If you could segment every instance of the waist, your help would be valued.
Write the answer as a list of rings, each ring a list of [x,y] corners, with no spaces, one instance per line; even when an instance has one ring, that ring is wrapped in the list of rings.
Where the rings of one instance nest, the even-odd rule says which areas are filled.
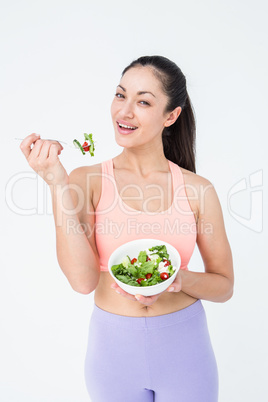
[[[111,313],[107,311],[102,309],[95,304],[93,312],[97,319],[106,323],[110,323],[123,327],[136,329],[153,328],[158,328],[175,324],[176,323],[184,321],[200,313],[204,310],[203,306],[200,300],[196,300],[195,302],[188,306],[180,310],[170,313],[154,316],[125,316],[115,313]]]
[[[191,305],[198,300],[182,292],[163,292],[151,306],[146,306],[135,300],[131,300],[118,294],[115,290],[111,288],[111,284],[115,282],[108,272],[101,272],[99,283],[94,293],[94,298],[96,306],[107,312],[120,315],[135,317],[156,316],[173,313],[174,312],[179,311]]]

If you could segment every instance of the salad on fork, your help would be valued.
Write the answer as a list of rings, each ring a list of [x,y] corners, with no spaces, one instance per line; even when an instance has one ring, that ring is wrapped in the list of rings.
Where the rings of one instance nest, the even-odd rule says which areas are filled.
[[[73,141],[74,146],[79,149],[80,149],[84,156],[87,153],[85,152],[89,152],[91,156],[94,156],[95,146],[94,147],[94,142],[92,138],[92,134],[88,134],[84,133],[85,141],[82,146],[79,141],[75,139]]]
[[[92,133],[90,134],[88,134],[84,133],[85,140],[83,144],[81,146],[81,144],[78,140],[74,139],[73,142],[73,144],[77,150],[78,148],[82,153],[84,156],[87,152],[88,153],[92,156],[94,156],[95,146],[95,144],[92,137]],[[74,147],[61,140],[47,139],[48,140],[52,141],[56,141],[60,143],[61,144],[67,145],[72,148]],[[25,140],[22,138],[15,138],[15,140]]]

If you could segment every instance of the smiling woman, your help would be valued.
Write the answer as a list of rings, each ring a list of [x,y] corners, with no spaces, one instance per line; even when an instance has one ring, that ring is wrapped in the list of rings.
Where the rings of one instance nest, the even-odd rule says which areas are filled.
[[[195,140],[195,118],[186,86],[186,80],[180,69],[168,59],[158,56],[139,58],[124,70],[112,103],[111,112],[116,142],[124,148],[121,154],[109,161],[103,162],[100,170],[102,174],[101,189],[98,194],[95,205],[95,224],[103,227],[107,221],[120,226],[120,235],[116,237],[113,231],[96,232],[96,245],[100,261],[101,277],[95,292],[95,309],[91,320],[85,369],[86,381],[89,393],[94,401],[153,401],[156,397],[161,402],[182,400],[186,402],[216,402],[218,391],[217,368],[207,329],[205,315],[200,299],[215,301],[225,301],[231,297],[233,283],[232,260],[230,249],[224,228],[220,206],[214,189],[210,182],[195,174],[194,144]],[[147,297],[129,294],[116,284],[106,272],[109,256],[118,248],[130,240],[151,238],[152,234],[157,239],[166,241],[179,251],[182,261],[181,268],[174,283],[167,290],[159,295]],[[206,273],[189,272],[187,267],[197,241],[205,266]],[[172,357],[160,359],[159,351],[166,338],[173,339],[175,347]],[[107,387],[102,387],[100,372],[105,373]],[[147,350],[142,364],[140,360],[140,350]],[[121,376],[120,387],[115,374],[120,370]],[[133,353],[121,346],[127,342]],[[109,328],[109,340],[104,336],[105,329]],[[115,352],[113,345],[120,343],[121,347]],[[129,382],[134,369],[136,379]],[[161,382],[157,377],[161,371]],[[112,295],[111,288],[117,292]]]
[[[124,70],[111,105],[111,113],[116,142],[123,148],[121,153],[113,158],[96,165],[80,167],[67,174],[59,159],[61,149],[58,143],[42,140],[33,133],[21,143],[21,148],[31,167],[46,180],[50,187],[56,228],[57,254],[59,265],[75,291],[86,294],[94,291],[94,310],[91,318],[85,366],[85,376],[88,392],[94,402],[152,402],[156,400],[160,402],[216,402],[218,398],[218,384],[217,367],[207,327],[206,318],[201,299],[217,302],[224,302],[232,296],[233,282],[232,255],[226,234],[220,205],[216,192],[209,181],[195,173],[195,120],[183,73],[175,63],[162,56],[145,56],[134,61]],[[176,249],[181,259],[181,266],[171,286],[161,293],[147,296],[129,294],[116,284],[108,271],[108,259],[114,251],[129,241],[150,238],[165,242]],[[204,263],[205,272],[189,272],[188,267],[196,243]],[[173,345],[172,353],[160,353],[167,339]]]

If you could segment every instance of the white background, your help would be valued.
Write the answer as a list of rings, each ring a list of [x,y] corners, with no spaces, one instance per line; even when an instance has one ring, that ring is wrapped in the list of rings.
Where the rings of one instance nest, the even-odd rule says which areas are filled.
[[[44,138],[56,138],[70,143],[85,132],[93,132],[97,143],[94,161],[67,146],[60,157],[68,172],[81,165],[100,162],[118,154],[121,149],[115,144],[110,115],[110,105],[123,68],[140,55],[160,54],[168,57],[179,65],[186,76],[197,119],[197,172],[215,184],[222,206],[228,235],[232,247],[236,280],[234,298],[223,304],[204,302],[220,375],[220,402],[262,402],[267,400],[268,391],[267,304],[267,224],[261,202],[265,205],[265,182],[267,178],[267,85],[267,7],[265,1],[231,0],[220,1],[214,0],[154,0],[74,1],[2,0],[0,4],[1,62],[0,126],[1,138],[1,188],[6,187],[6,200],[1,196],[1,226],[2,237],[0,289],[0,399],[4,402],[89,402],[84,382],[83,369],[89,319],[93,303],[93,295],[83,296],[73,291],[58,266],[56,257],[54,224],[47,186],[36,179],[19,148],[19,142],[13,139],[37,132]],[[189,268],[202,271],[202,262],[196,249]],[[228,205],[231,188],[238,183],[249,187],[239,193],[236,187]],[[249,176],[258,171],[255,189],[249,186]],[[27,216],[25,211],[38,206],[38,210]]]

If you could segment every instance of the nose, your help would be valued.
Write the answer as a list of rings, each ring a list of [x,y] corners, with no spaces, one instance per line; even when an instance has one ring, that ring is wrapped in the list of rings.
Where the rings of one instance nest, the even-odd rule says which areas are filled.
[[[127,101],[122,104],[122,107],[120,111],[121,113],[122,119],[124,119],[124,117],[131,118],[135,117],[134,116],[134,107],[132,103]]]

